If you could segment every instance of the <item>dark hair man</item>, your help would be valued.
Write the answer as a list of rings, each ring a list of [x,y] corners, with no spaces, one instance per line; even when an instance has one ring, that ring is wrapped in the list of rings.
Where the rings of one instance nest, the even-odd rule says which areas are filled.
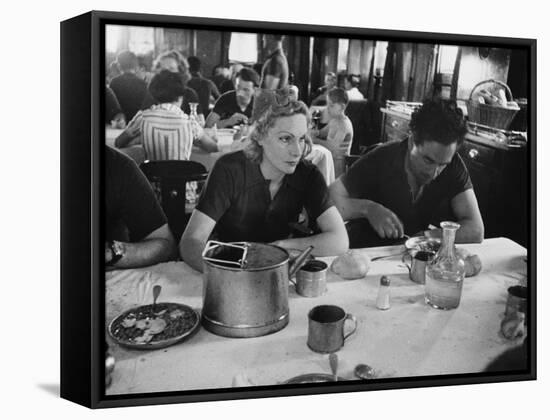
[[[186,85],[196,91],[199,98],[199,104],[205,115],[208,115],[209,111],[209,106],[211,97],[215,100],[219,98],[220,94],[214,82],[202,76],[201,72],[201,60],[195,56],[190,56],[188,60],[191,78]]]
[[[152,265],[170,259],[174,254],[174,240],[165,216],[148,181],[132,159],[105,145],[105,204],[106,208],[105,217],[105,262],[107,269],[140,267]]]
[[[410,124],[412,135],[401,142],[391,142],[380,146],[365,155],[330,186],[331,195],[345,220],[363,219],[362,223],[348,223],[348,233],[353,247],[374,246],[384,244],[383,239],[399,239],[405,234],[413,235],[428,228],[429,224],[437,225],[444,219],[456,220],[461,226],[456,235],[457,242],[482,242],[484,234],[483,222],[468,172],[461,158],[456,152],[466,133],[465,123],[461,110],[449,102],[438,100],[428,100],[413,115]],[[439,230],[425,231],[428,236],[441,235]]]
[[[212,111],[208,117],[206,123],[206,127],[212,127],[216,124],[218,128],[231,127],[237,124],[243,123],[247,123],[252,114],[254,93],[259,84],[259,76],[252,68],[243,67],[237,75],[236,80],[236,89],[225,93],[217,100]]]
[[[138,64],[138,60],[136,55],[130,51],[126,50],[120,52],[117,56],[117,62],[122,74],[112,79],[110,83],[110,87],[116,95],[125,117],[126,121],[130,121],[138,111],[145,97],[147,90],[147,84],[136,75]]]

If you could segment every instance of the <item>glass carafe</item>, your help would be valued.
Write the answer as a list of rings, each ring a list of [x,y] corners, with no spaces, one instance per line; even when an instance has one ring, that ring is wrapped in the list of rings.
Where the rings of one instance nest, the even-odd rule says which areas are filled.
[[[425,294],[425,299],[428,304],[435,308],[442,309],[453,309],[459,306],[462,290],[463,281],[465,276],[465,265],[463,260],[457,255],[454,244],[456,231],[460,228],[459,224],[452,222],[442,222],[440,225],[442,229],[442,242],[439,250],[434,258],[426,269]]]
[[[189,103],[190,111],[190,116],[189,114],[190,119],[197,121],[198,121],[198,116],[197,111],[198,107],[198,103],[191,102],[193,103]]]

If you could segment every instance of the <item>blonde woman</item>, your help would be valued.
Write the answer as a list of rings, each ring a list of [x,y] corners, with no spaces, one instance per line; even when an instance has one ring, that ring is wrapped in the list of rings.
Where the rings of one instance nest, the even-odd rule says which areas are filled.
[[[310,245],[314,245],[313,255],[321,256],[341,254],[348,249],[348,238],[342,218],[329,197],[326,182],[317,167],[303,159],[311,150],[311,141],[308,136],[309,112],[304,103],[290,99],[289,90],[279,91],[262,91],[256,96],[253,117],[254,123],[248,146],[243,150],[222,156],[213,167],[199,202],[190,219],[179,246],[182,259],[195,269],[202,271],[201,253],[208,239],[212,237],[225,242],[246,241],[271,243],[286,248],[303,249]],[[311,236],[303,238],[291,238],[291,224],[297,222],[304,208],[310,221],[315,225]]]

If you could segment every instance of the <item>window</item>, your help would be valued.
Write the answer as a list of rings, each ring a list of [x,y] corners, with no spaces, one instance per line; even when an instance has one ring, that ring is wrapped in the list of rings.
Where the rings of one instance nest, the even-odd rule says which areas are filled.
[[[343,72],[347,71],[348,52],[349,48],[349,39],[339,39],[338,42],[338,55],[337,68],[337,72]]]
[[[129,42],[128,49],[133,52],[137,55],[145,55],[153,51],[154,51],[154,28],[150,27],[129,27]]]
[[[458,51],[458,46],[441,45],[439,48],[438,73],[453,73],[454,71],[455,64]]]
[[[375,51],[374,64],[374,69],[375,75],[383,75],[386,59],[387,54],[388,42],[386,41],[376,41]]]
[[[258,55],[257,46],[257,35],[250,33],[237,33],[233,32],[231,35],[228,57],[230,62],[236,62],[252,64],[256,63]]]
[[[106,25],[106,51],[109,52],[116,53],[118,50],[118,44],[120,36],[121,28],[120,26],[110,25]]]
[[[127,49],[133,52],[137,55],[146,55],[154,51],[154,28],[148,27],[140,27],[116,25],[106,25],[106,48],[107,52],[117,53],[123,50]]]

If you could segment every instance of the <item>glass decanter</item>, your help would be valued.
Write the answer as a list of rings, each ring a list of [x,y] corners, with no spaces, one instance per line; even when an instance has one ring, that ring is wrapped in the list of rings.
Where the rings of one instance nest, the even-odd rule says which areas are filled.
[[[460,228],[459,224],[452,222],[442,222],[440,225],[442,229],[442,241],[441,246],[434,258],[426,268],[425,297],[426,303],[437,309],[453,309],[459,306],[462,290],[463,281],[465,276],[465,264],[463,259],[458,256],[454,244],[456,231]]]

